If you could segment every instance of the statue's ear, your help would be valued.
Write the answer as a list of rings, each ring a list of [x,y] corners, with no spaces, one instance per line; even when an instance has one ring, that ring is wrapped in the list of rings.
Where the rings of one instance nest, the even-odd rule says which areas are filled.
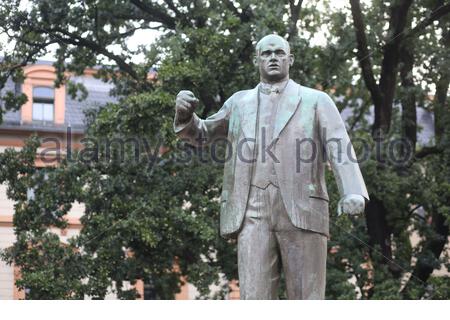
[[[294,62],[294,56],[295,55],[291,54],[289,56],[289,65],[292,66]]]
[[[255,65],[257,67],[259,63],[259,60],[257,55],[254,55],[253,60],[254,67]]]

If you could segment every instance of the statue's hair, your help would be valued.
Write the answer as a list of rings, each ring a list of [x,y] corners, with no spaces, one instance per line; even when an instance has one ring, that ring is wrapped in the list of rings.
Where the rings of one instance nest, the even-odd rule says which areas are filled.
[[[259,55],[262,44],[267,38],[274,37],[278,38],[282,40],[284,44],[287,49],[288,53],[290,53],[290,46],[289,42],[282,37],[278,35],[274,34],[270,34],[265,36],[257,42],[255,49],[256,50],[256,54]]]

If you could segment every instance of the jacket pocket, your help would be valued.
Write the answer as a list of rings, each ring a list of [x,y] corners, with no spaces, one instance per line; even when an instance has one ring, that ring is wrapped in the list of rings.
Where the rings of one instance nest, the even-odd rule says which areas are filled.
[[[329,201],[329,199],[324,196],[310,195],[310,198],[316,199],[324,201],[328,203]]]
[[[323,200],[327,202],[329,202],[329,199],[327,194],[318,190],[314,189],[310,189],[309,197],[311,198],[315,198]]]
[[[315,197],[310,197],[310,202],[309,200],[311,210],[314,214],[327,215],[328,215],[329,209],[329,204],[327,199]]]
[[[328,215],[329,209],[329,200],[327,196],[325,194],[316,192],[311,192],[309,198],[309,202],[311,210],[313,213],[321,215]]]

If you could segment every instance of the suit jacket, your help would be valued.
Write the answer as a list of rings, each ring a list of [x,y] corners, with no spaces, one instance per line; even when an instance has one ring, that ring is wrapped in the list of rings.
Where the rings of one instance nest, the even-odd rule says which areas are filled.
[[[278,139],[271,150],[279,162],[274,163],[276,173],[282,198],[291,221],[295,227],[329,235],[329,227],[328,196],[324,176],[327,160],[331,164],[341,196],[357,194],[369,199],[365,184],[344,124],[334,103],[326,93],[299,85],[290,79],[280,99],[272,136]],[[223,237],[235,237],[240,230],[245,214],[254,166],[256,125],[258,104],[258,85],[255,89],[239,91],[229,98],[218,112],[202,121],[195,113],[188,123],[179,123],[175,116],[174,129],[177,135],[192,145],[207,144],[219,139],[227,138],[231,146],[231,158],[225,163],[223,185],[221,197],[220,232]],[[203,141],[197,138],[203,136]]]

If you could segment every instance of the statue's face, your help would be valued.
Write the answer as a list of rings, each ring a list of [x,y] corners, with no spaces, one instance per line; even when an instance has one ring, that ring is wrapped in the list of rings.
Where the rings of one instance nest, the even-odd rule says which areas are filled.
[[[293,62],[293,57],[290,53],[289,47],[282,37],[274,35],[270,35],[265,37],[259,42],[259,46],[255,60],[255,64],[259,67],[260,76],[263,81],[268,83],[281,81],[287,79],[289,76],[289,69]]]

